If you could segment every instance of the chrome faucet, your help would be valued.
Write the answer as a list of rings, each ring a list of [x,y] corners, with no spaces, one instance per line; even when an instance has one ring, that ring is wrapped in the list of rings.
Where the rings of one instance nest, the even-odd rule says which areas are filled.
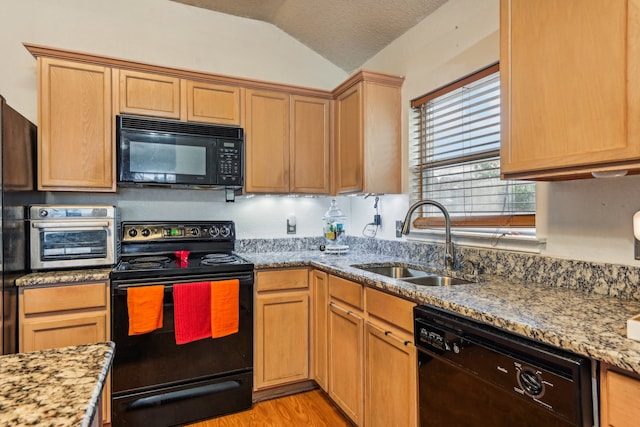
[[[436,207],[443,213],[445,220],[445,250],[444,259],[445,269],[449,270],[453,269],[454,261],[454,253],[453,244],[451,240],[451,222],[449,214],[445,207],[438,202],[428,199],[421,200],[411,205],[405,217],[402,227],[401,233],[405,235],[409,233],[411,221],[411,216],[418,207],[425,205],[430,205]]]

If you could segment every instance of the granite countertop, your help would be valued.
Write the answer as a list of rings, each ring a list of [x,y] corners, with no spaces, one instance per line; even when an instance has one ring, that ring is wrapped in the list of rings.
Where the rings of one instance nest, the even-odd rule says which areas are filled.
[[[87,281],[100,281],[109,280],[109,276],[112,268],[101,268],[99,269],[82,269],[72,270],[46,271],[31,273],[16,279],[16,286],[20,287],[49,285],[54,285],[62,283],[69,283]]]
[[[115,345],[111,342],[105,342],[24,353],[0,356],[0,425],[13,427],[26,426],[88,426],[92,423],[94,414],[99,413],[98,403],[113,359]]]
[[[362,283],[367,286],[380,289],[413,301],[440,307],[470,318],[558,347],[640,374],[640,342],[626,338],[626,320],[640,313],[640,302],[621,299],[554,286],[529,283],[482,275],[472,277],[453,272],[452,275],[470,279],[478,283],[441,287],[419,286],[401,280],[389,278],[350,267],[354,264],[375,263],[395,263],[429,268],[415,263],[406,263],[403,259],[389,256],[360,254],[333,255],[316,251],[296,252],[244,253],[240,255],[254,262],[256,269],[312,266],[333,274]]]

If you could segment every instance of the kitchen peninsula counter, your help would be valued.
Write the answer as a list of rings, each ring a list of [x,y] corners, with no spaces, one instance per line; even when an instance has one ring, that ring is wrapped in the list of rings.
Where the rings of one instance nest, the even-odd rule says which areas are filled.
[[[90,426],[99,408],[100,396],[112,363],[115,345],[111,342],[103,342],[62,348],[0,356],[0,425],[16,427],[25,426]]]
[[[477,283],[449,286],[420,286],[404,281],[383,276],[352,267],[353,264],[389,263],[426,268],[431,266],[408,262],[400,258],[374,254],[347,253],[342,255],[328,254],[318,251],[291,251],[293,252],[245,253],[239,254],[255,263],[256,270],[275,268],[312,267],[413,301],[419,304],[429,304],[520,335],[634,372],[640,373],[640,343],[626,338],[626,320],[640,313],[640,302],[622,299],[546,284],[522,282],[497,276],[469,276],[453,271],[452,275],[472,280]]]

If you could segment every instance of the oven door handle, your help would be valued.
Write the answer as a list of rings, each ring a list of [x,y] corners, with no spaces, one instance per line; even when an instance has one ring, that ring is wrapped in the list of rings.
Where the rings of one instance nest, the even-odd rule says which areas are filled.
[[[86,222],[62,222],[58,223],[46,222],[32,222],[32,228],[45,229],[59,229],[63,228],[72,229],[83,229],[91,227],[92,228],[105,228],[110,226],[110,223],[107,221],[88,221]]]

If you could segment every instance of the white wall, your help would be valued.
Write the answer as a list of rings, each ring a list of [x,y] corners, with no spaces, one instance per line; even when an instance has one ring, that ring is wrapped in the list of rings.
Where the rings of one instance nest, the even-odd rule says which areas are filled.
[[[172,67],[331,90],[347,77],[345,72],[274,26],[263,22],[230,16],[166,0],[1,0],[0,8],[0,92],[12,106],[35,122],[37,118],[35,60],[21,44],[25,42]]]

